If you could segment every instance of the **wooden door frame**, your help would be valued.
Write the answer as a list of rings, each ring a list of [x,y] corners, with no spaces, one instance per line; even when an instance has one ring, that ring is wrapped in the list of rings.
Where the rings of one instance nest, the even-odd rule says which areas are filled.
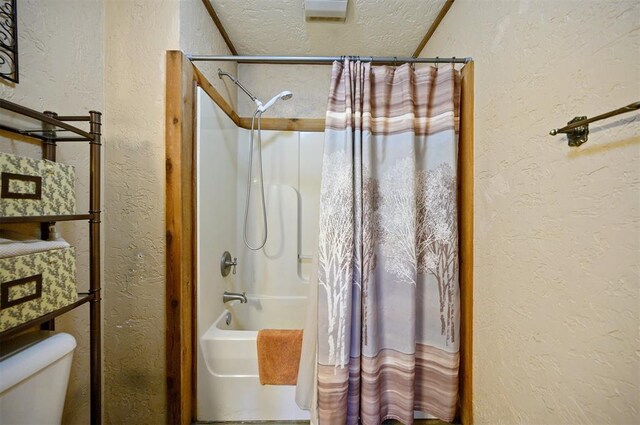
[[[166,228],[166,354],[167,422],[171,424],[189,425],[196,420],[196,355],[197,351],[196,288],[197,265],[196,234],[196,134],[195,130],[196,88],[201,87],[238,127],[245,128],[250,125],[250,118],[239,117],[232,107],[215,89],[181,51],[166,51],[166,115],[165,119],[166,171],[166,193],[165,206]],[[463,425],[473,425],[472,392],[473,228],[474,157],[473,150],[474,129],[473,125],[474,103],[474,62],[469,62],[462,70],[460,138],[459,147],[459,207],[461,315],[460,383],[458,418]],[[275,118],[262,120],[262,129],[292,131],[324,131],[324,119]]]

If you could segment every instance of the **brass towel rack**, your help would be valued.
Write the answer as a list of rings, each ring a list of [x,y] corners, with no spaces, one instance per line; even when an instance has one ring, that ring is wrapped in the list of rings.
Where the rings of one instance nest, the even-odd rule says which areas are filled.
[[[566,126],[559,129],[552,129],[549,134],[554,136],[560,133],[566,133],[568,138],[568,145],[574,147],[580,146],[588,140],[589,128],[588,124],[597,121],[618,115],[624,113],[635,111],[640,109],[640,100],[618,109],[590,118],[585,117],[587,116],[578,116],[569,121]]]

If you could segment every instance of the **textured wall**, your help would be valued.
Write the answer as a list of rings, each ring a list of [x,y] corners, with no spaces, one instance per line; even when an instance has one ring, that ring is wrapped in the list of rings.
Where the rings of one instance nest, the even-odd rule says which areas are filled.
[[[106,1],[106,55],[105,105],[107,134],[106,141],[106,245],[105,272],[107,283],[105,317],[105,423],[163,423],[165,417],[164,318],[164,208],[164,104],[165,50],[179,48],[179,4],[173,0],[153,3],[146,1]]]
[[[107,283],[105,317],[105,423],[163,423],[165,418],[164,313],[164,98],[165,50],[179,48],[179,4],[175,1],[109,1],[105,2],[106,23],[105,86],[106,126],[106,185],[105,212],[106,242],[105,275]]]
[[[248,89],[264,103],[282,91],[289,90],[293,92],[293,97],[286,101],[280,101],[266,112],[262,117],[267,118],[281,117],[286,118],[294,117],[303,118],[324,118],[326,111],[331,75],[331,66],[321,65],[280,65],[238,64],[239,79]],[[243,92],[238,91],[238,112],[240,116],[249,117],[255,112],[255,104]]]
[[[477,424],[634,424],[640,422],[640,367],[638,362],[640,309],[640,145],[638,112],[592,125],[589,143],[580,148],[568,149],[565,137],[550,137],[546,133],[577,115],[596,115],[640,99],[640,4],[636,1],[505,1],[479,2],[457,0],[421,55],[426,56],[473,55],[475,63],[475,180],[474,407]]]
[[[107,305],[105,311],[105,418],[107,423],[164,423],[166,414],[165,355],[165,273],[164,182],[165,50],[176,49],[201,53],[229,54],[214,25],[205,25],[210,18],[200,0],[167,0],[159,1],[137,0],[106,0],[106,68],[105,95],[107,136],[106,141],[106,248],[105,271],[107,283]],[[233,90],[220,89],[221,93],[230,93],[230,101],[236,96]]]
[[[19,30],[20,84],[14,85],[0,83],[0,97],[37,110],[52,110],[62,114],[73,115],[87,114],[88,110],[103,110],[103,21],[104,17],[102,0],[72,0],[57,2],[42,0],[19,0],[18,5]],[[58,329],[72,334],[79,343],[75,353],[63,419],[63,423],[89,423],[89,347],[88,306],[84,306],[63,316],[56,321]],[[58,149],[58,160],[76,167],[77,211],[88,211],[88,198],[89,152],[88,145],[72,144],[62,144]],[[63,237],[76,247],[78,272],[78,287],[82,292],[88,289],[88,226],[84,223],[59,223],[60,231]],[[41,158],[40,144],[13,142],[0,138],[0,151]],[[22,226],[23,231],[32,230],[27,226]]]
[[[180,49],[189,54],[215,54],[226,55],[230,53],[201,0],[180,0]],[[226,78],[220,79],[217,73],[218,67],[234,76],[238,73],[237,64],[233,62],[196,62],[196,66],[216,89],[235,108],[237,96],[237,87]]]

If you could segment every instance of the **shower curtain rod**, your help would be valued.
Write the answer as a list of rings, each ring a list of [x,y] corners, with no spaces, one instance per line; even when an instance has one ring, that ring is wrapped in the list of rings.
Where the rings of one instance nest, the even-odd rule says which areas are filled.
[[[424,63],[467,63],[473,60],[471,57],[460,57],[443,58],[437,57],[433,58],[395,57],[353,56],[264,56],[254,55],[244,56],[222,55],[194,55],[186,54],[187,58],[193,62],[198,61],[233,61],[239,63],[258,64],[256,63],[277,64],[302,64],[325,65],[331,64],[335,61],[340,61],[347,57],[351,59],[360,60],[378,64]]]

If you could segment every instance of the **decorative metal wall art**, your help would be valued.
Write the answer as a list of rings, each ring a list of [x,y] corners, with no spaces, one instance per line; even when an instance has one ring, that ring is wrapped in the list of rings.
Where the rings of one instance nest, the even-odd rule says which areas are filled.
[[[19,83],[18,41],[17,22],[17,0],[0,0],[0,77],[12,82]]]

